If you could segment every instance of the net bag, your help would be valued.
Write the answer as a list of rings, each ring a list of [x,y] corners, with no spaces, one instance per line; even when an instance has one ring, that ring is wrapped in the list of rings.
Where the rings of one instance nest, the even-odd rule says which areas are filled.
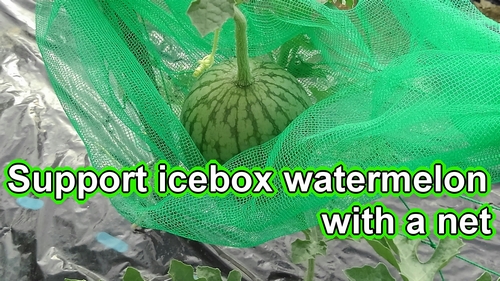
[[[499,182],[500,175],[500,25],[484,16],[467,0],[362,0],[351,10],[340,10],[331,4],[313,0],[250,0],[238,6],[247,20],[248,55],[274,62],[295,77],[310,98],[312,104],[292,120],[282,132],[261,144],[245,149],[222,163],[227,170],[242,167],[271,167],[277,170],[286,167],[331,167],[341,160],[345,165],[365,168],[380,166],[417,168],[441,159],[447,166],[484,167],[490,174],[492,183]],[[184,102],[197,78],[192,75],[201,59],[212,51],[215,32],[202,37],[186,13],[191,0],[92,0],[86,1],[38,0],[36,9],[37,39],[52,85],[68,117],[86,145],[92,165],[97,169],[131,167],[142,161],[153,170],[156,161],[165,160],[172,166],[191,168],[204,165],[208,162],[180,120]],[[272,197],[184,197],[160,196],[153,192],[147,198],[136,195],[110,197],[111,203],[124,218],[142,227],[160,230],[205,243],[238,247],[251,247],[281,236],[297,232],[317,224],[316,214],[319,209],[344,209],[354,202],[366,203],[378,199],[374,197],[291,197],[284,194],[280,181],[274,181],[279,193]],[[229,18],[220,31],[214,66],[235,56],[235,21]],[[254,121],[258,118],[249,109],[246,120]]]

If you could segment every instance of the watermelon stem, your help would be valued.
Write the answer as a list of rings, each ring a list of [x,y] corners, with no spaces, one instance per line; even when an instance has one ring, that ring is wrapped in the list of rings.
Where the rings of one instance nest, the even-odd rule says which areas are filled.
[[[234,6],[235,11],[234,15],[235,27],[236,55],[237,65],[237,85],[241,87],[247,87],[253,83],[253,78],[251,74],[249,62],[248,48],[247,31],[247,21],[244,15],[238,7]]]

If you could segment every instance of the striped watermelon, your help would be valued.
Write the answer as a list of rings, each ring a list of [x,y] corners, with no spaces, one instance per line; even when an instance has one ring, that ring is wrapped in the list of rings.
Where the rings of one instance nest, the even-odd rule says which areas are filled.
[[[291,122],[295,118],[311,105],[311,100],[304,89],[293,75],[274,63],[256,59],[248,59],[252,82],[246,86],[242,86],[237,83],[237,74],[238,70],[236,58],[223,63],[215,65],[202,74],[194,84],[184,103],[181,116],[181,121],[202,154],[208,160],[215,159],[220,163],[224,163],[234,156],[245,150],[263,143],[280,134]]]

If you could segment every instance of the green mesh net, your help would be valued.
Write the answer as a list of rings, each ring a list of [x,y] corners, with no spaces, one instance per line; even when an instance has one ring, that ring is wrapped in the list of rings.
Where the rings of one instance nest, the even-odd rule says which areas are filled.
[[[406,0],[402,1],[362,0],[352,10],[342,10],[316,0],[253,0],[240,6],[248,21],[249,56],[270,58],[294,75],[313,98],[314,104],[291,123],[280,135],[261,145],[245,150],[224,164],[227,169],[241,167],[309,167],[332,166],[339,162],[364,168],[376,166],[404,166],[413,169],[441,160],[450,166],[482,166],[490,172],[492,183],[500,181],[500,24],[486,17],[467,0]],[[202,38],[186,14],[191,0],[93,0],[85,1],[37,0],[37,40],[54,89],[68,116],[87,147],[92,165],[98,169],[110,166],[119,168],[133,166],[144,160],[152,169],[158,160],[166,160],[173,166],[193,167],[203,166],[206,162],[179,120],[182,104],[194,80],[193,73],[199,60],[211,52],[213,33]],[[290,198],[282,192],[273,197],[237,199],[233,196],[222,198],[185,196],[181,198],[160,197],[152,193],[148,198],[115,196],[109,200],[122,216],[140,226],[164,231],[206,243],[240,247],[249,247],[317,225],[316,212],[320,209],[346,208],[355,201],[365,203],[377,198],[319,198],[314,196]],[[215,63],[235,56],[234,22],[230,19],[221,30]]]

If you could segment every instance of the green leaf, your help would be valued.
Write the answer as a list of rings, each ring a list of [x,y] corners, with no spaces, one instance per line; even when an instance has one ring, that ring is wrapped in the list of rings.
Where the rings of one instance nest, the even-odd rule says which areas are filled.
[[[492,281],[492,278],[490,274],[486,272],[485,272],[477,279],[475,280],[478,281]]]
[[[326,255],[327,245],[325,241],[314,241],[297,239],[291,244],[292,250],[292,262],[298,264],[309,260],[310,259],[314,258],[319,255]]]
[[[191,3],[188,9],[187,13],[190,18],[192,23],[196,28],[201,35],[203,37],[221,27],[228,19],[233,17],[234,15],[235,0],[196,0]]]
[[[333,238],[328,238],[327,241],[337,240],[348,241],[358,242],[360,241],[351,237],[339,238],[340,237],[335,237]]]
[[[399,255],[399,250],[395,243],[393,239],[388,239],[384,237],[382,240],[385,243],[386,247],[390,248],[396,255]]]
[[[222,281],[221,272],[219,269],[214,268],[206,266],[198,266],[196,269],[196,276],[200,278],[204,278],[208,281]]]
[[[138,270],[132,267],[127,267],[127,268],[123,277],[123,281],[145,281]]]
[[[208,281],[204,278],[200,278],[196,280],[194,278],[194,270],[192,266],[185,264],[182,262],[175,259],[171,261],[169,271],[168,269],[168,274],[172,279],[172,281]]]
[[[229,272],[228,276],[227,281],[241,281],[242,277],[241,273],[239,271],[233,270]]]
[[[492,277],[488,272],[484,272],[479,278],[474,281],[492,281]],[[496,280],[499,281],[500,281],[500,277]]]
[[[440,241],[431,258],[427,262],[423,263],[417,258],[417,250],[421,240],[417,239],[409,239],[405,237],[397,236],[393,242],[399,250],[399,254],[400,262],[399,261],[400,274],[405,281],[411,281],[415,280],[424,281],[433,281],[434,277],[438,271],[448,264],[450,260],[456,256],[461,248],[465,245],[460,239],[445,238]]]
[[[374,250],[377,254],[383,258],[393,266],[397,269],[399,270],[399,267],[398,262],[394,254],[391,250],[389,245],[388,244],[386,239],[382,239],[371,239],[373,240],[366,239],[366,241]]]
[[[355,267],[345,270],[344,272],[350,281],[395,281],[394,277],[390,273],[385,264],[379,263],[375,268],[367,265],[362,267]]]

